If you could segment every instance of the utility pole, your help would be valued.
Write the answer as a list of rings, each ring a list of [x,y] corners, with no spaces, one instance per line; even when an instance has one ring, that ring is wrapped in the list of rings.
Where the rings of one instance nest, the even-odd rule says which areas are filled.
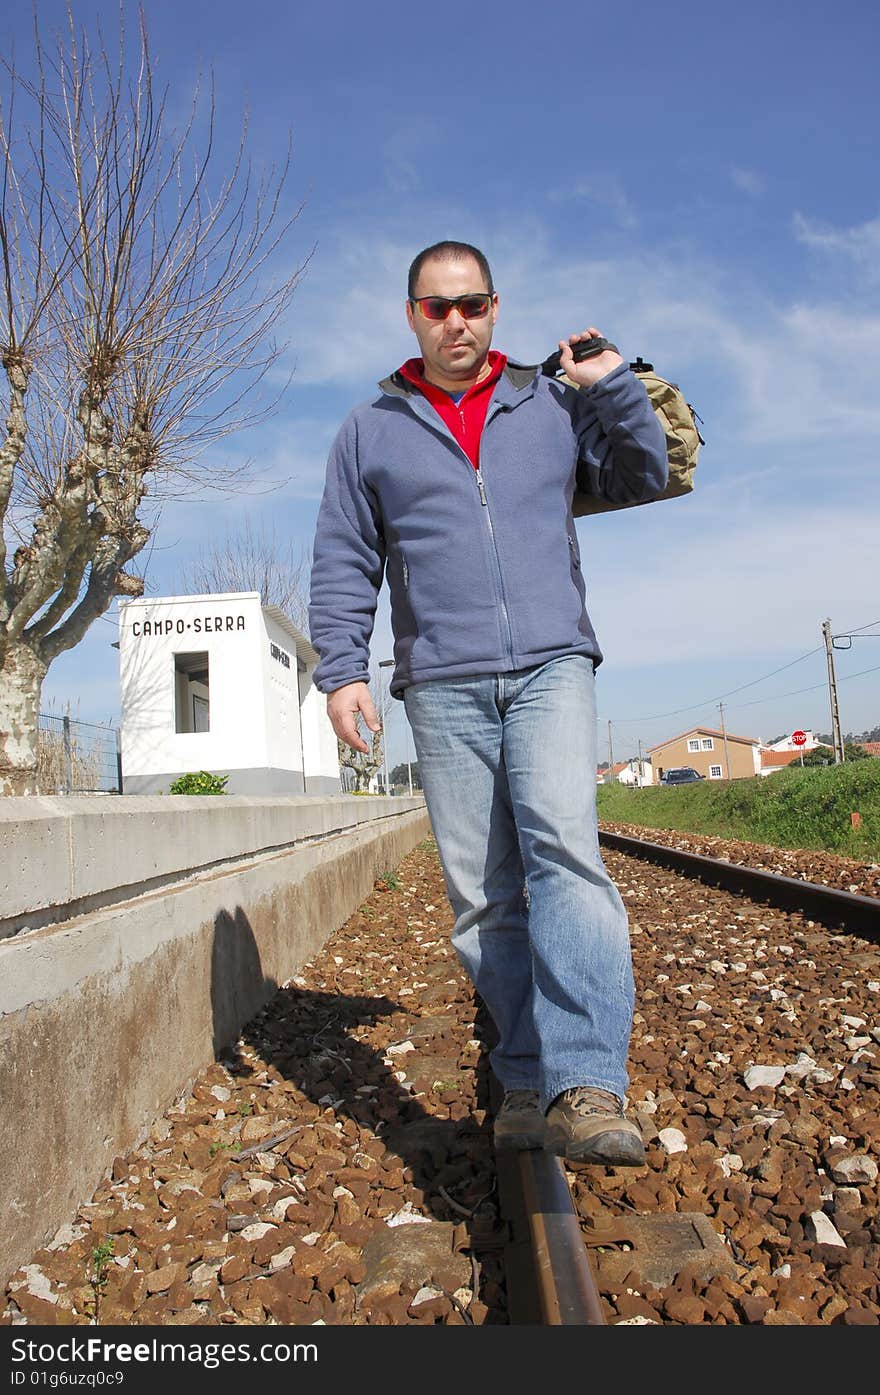
[[[387,757],[388,749],[387,734],[385,728],[385,710],[386,688],[383,680],[382,669],[394,667],[394,660],[385,660],[378,663],[381,707],[380,721],[382,730],[382,745],[383,757],[382,762],[384,790],[386,798],[389,794],[389,783]]]
[[[724,746],[726,773],[726,779],[729,781],[731,777],[730,773],[729,752],[726,732],[724,720],[724,705],[722,701],[719,706],[721,721],[721,728]]]
[[[638,786],[641,787],[643,779],[643,768],[642,745],[641,739],[639,737],[638,744]]]
[[[826,619],[823,623],[822,628],[826,650],[830,698],[835,765],[844,763],[845,757],[843,743],[841,735],[836,682],[834,666],[831,627],[830,619]]]
[[[612,723],[609,718],[608,725],[609,762],[609,782],[613,782],[614,776],[614,764],[612,740]]]

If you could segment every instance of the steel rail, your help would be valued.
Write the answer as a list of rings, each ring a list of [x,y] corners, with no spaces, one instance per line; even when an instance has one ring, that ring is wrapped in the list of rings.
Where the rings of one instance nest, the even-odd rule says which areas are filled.
[[[587,1251],[561,1158],[541,1149],[528,1150],[496,1149],[496,1165],[500,1211],[508,1229],[504,1253],[509,1321],[513,1325],[605,1325],[605,1319]],[[502,1099],[502,1090],[493,1076],[490,1086],[490,1103],[496,1111]]]
[[[817,921],[880,942],[880,898],[853,893],[731,862],[600,829],[599,840],[603,846],[650,861],[757,901],[767,903],[789,911],[800,912]]]
[[[605,1325],[605,1318],[561,1159],[540,1149],[524,1151],[504,1150],[496,1154],[500,1202],[509,1237],[505,1250],[508,1314],[511,1325]]]

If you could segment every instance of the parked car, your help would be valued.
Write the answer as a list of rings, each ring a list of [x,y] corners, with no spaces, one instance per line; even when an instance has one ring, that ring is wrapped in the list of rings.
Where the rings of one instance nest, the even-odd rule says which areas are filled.
[[[680,785],[699,781],[707,778],[690,767],[680,767],[666,770],[659,782],[667,785]]]

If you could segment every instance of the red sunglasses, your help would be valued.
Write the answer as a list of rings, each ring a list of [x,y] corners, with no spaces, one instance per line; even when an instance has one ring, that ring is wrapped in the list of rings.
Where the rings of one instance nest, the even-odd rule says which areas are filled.
[[[418,306],[423,316],[430,321],[444,321],[455,307],[464,319],[478,319],[486,316],[492,303],[493,295],[486,293],[476,293],[452,298],[433,296],[410,298],[410,303],[414,306]]]

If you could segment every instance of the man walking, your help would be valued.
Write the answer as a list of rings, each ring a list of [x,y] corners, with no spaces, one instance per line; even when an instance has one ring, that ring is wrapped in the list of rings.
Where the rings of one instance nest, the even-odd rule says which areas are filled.
[[[608,349],[576,364],[570,347],[600,333],[594,326],[559,343],[562,370],[577,388],[516,365],[490,347],[499,305],[486,256],[467,243],[441,242],[420,252],[410,267],[406,316],[421,351],[380,384],[380,396],[349,413],[331,450],[315,539],[310,612],[312,641],[321,657],[314,675],[338,737],[358,751],[368,749],[356,726],[360,716],[373,732],[379,726],[368,686],[369,644],[383,571],[389,581],[395,664],[391,693],[404,700],[455,922],[452,943],[499,1030],[491,1064],[506,1093],[494,1127],[496,1147],[547,1147],[572,1161],[624,1165],[644,1162],[643,1139],[623,1111],[633,1004],[633,977],[626,912],[600,857],[597,833],[594,671],[602,657],[587,613],[578,541],[571,510],[574,485],[618,503],[644,501],[663,491],[667,477],[665,438],[642,385],[615,351]]]

